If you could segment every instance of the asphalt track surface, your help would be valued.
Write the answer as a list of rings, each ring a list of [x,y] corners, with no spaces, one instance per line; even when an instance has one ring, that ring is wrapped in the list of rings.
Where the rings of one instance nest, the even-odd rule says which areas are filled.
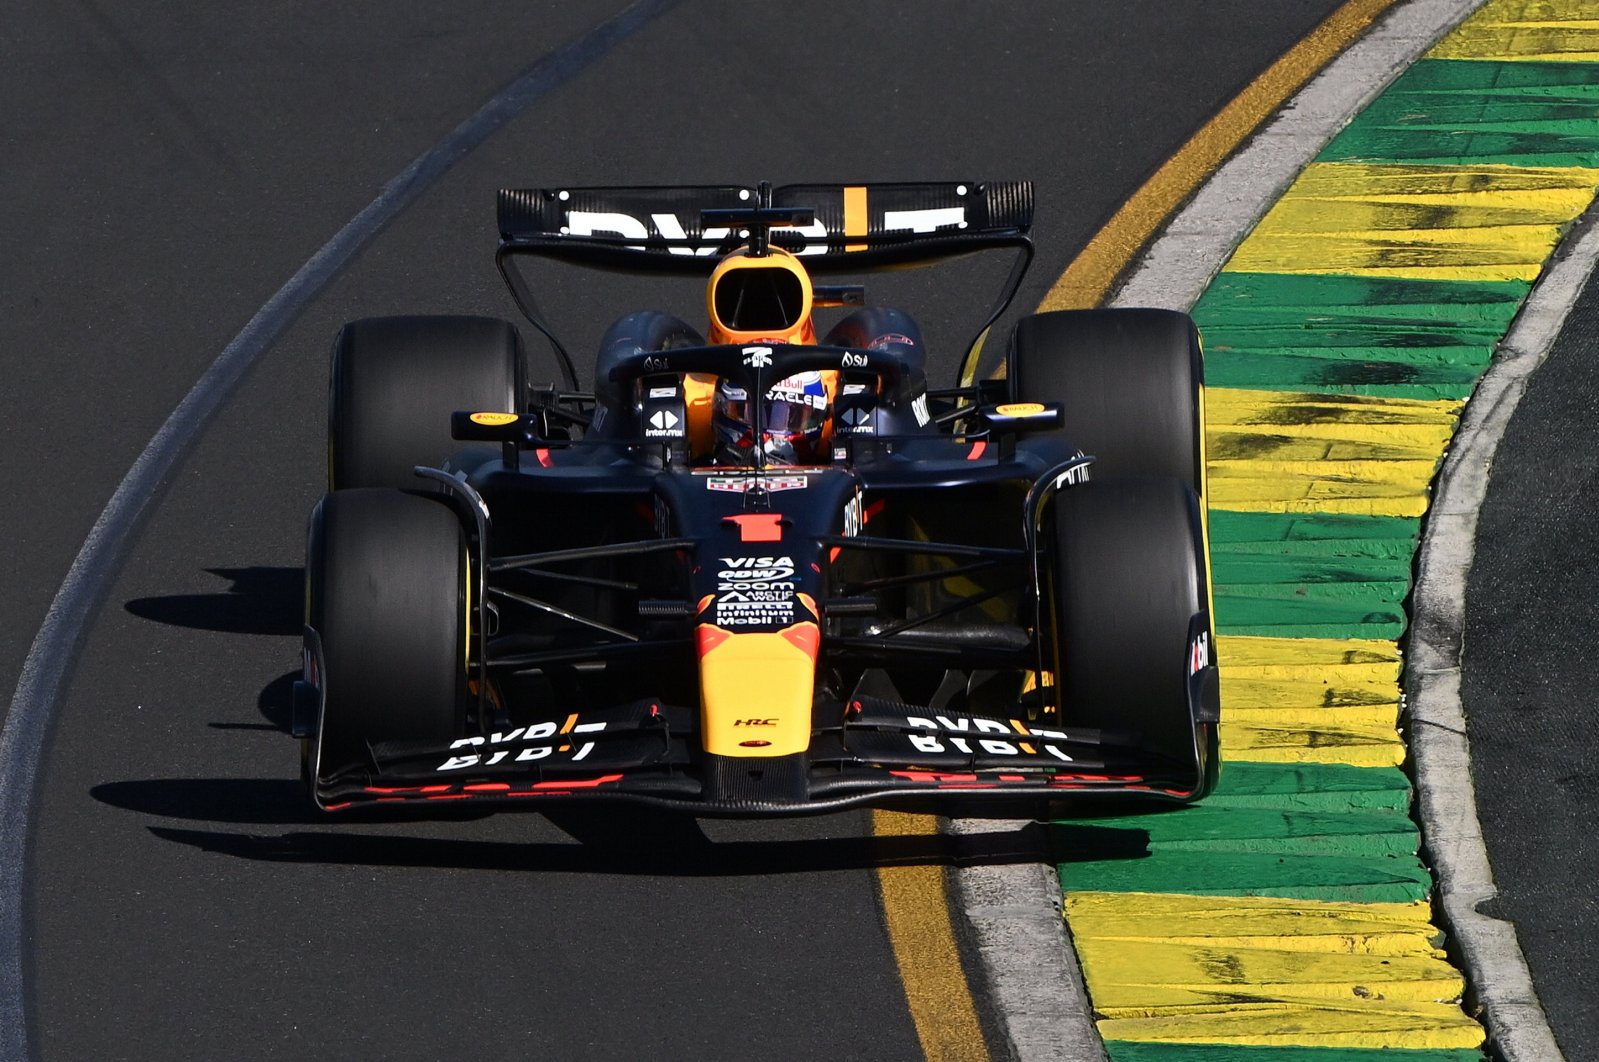
[[[1599,381],[1594,377],[1593,352],[1599,345],[1599,279],[1596,273],[1577,302],[1543,365],[1533,374],[1495,454],[1487,498],[1480,512],[1475,559],[1468,582],[1462,684],[1479,814],[1499,895],[1484,912],[1513,922],[1555,1038],[1568,1059],[1592,1058],[1599,1049],[1599,998],[1594,994],[1592,972],[1599,961],[1599,853],[1592,841],[1599,829],[1599,770],[1593,761],[1595,688],[1599,688],[1599,617],[1595,613],[1594,558],[1599,552],[1599,451],[1594,442],[1599,416]]]
[[[1038,261],[1017,305],[1029,307],[1118,204],[1229,98],[1336,6],[1331,2],[1107,0],[1063,8],[1057,4],[857,6],[842,20],[833,5],[666,4],[630,38],[575,63],[380,233],[293,321],[174,470],[81,645],[42,766],[28,862],[28,1036],[39,1058],[500,1057],[922,1057],[877,908],[875,866],[949,861],[939,838],[871,838],[859,813],[789,824],[721,824],[648,842],[605,820],[525,815],[434,822],[318,823],[304,814],[286,722],[287,679],[296,666],[304,518],[321,491],[327,349],[342,320],[395,311],[514,313],[492,267],[494,189],[508,184],[1032,178],[1039,187]],[[7,369],[0,463],[14,502],[0,513],[9,569],[0,633],[0,675],[16,676],[67,568],[119,481],[184,394],[260,308],[396,175],[535,63],[619,13],[624,5],[473,3],[471,13],[413,4],[150,5],[19,0],[0,42],[0,347]],[[609,278],[565,278],[545,296],[578,351],[638,296]],[[919,315],[947,374],[970,319],[917,278],[885,296]]]

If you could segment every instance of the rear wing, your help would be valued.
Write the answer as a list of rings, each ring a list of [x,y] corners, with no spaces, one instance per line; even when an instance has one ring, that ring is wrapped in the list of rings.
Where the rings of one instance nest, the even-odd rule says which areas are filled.
[[[530,253],[626,270],[664,270],[708,275],[721,257],[749,241],[749,230],[704,217],[704,212],[736,212],[758,206],[810,216],[807,223],[771,228],[770,243],[804,257],[811,272],[857,270],[940,259],[984,248],[1025,245],[1032,221],[1033,197],[1031,182],[951,182],[850,185],[791,185],[773,188],[733,186],[506,189],[499,193],[498,214],[502,251]]]
[[[991,325],[1009,305],[1032,259],[1033,192],[1031,182],[935,182],[925,183],[675,186],[504,189],[499,192],[497,208],[500,239],[496,263],[521,312],[552,344],[571,388],[578,385],[570,357],[543,319],[524,276],[511,264],[514,257],[532,255],[608,270],[709,276],[722,257],[746,244],[765,242],[798,255],[814,275],[932,263],[986,249],[1011,248],[1019,253],[999,299],[982,324],[962,362],[964,377]]]

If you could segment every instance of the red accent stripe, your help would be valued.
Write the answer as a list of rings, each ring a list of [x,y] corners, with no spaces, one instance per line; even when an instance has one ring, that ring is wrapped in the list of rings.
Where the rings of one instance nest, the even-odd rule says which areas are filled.
[[[724,521],[736,524],[740,530],[740,542],[780,542],[782,537],[781,525],[782,515],[775,513],[754,513],[724,517]]]
[[[702,657],[706,655],[732,636],[732,632],[711,624],[701,624],[696,629],[698,654]]]
[[[536,783],[530,786],[530,791],[540,791],[552,788],[575,789],[589,789],[616,782],[623,778],[622,774],[618,773],[597,777],[590,779],[553,781]]]
[[[802,622],[783,629],[781,633],[785,639],[812,658],[816,656],[819,649],[820,635],[818,625],[807,622]]]
[[[976,460],[980,458],[986,450],[987,446],[987,441],[980,440],[974,443],[973,448],[967,457],[967,460]]]

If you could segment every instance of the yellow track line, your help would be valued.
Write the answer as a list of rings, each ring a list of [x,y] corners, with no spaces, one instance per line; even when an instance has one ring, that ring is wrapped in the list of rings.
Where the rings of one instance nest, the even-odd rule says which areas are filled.
[[[885,921],[908,1004],[924,1055],[931,1062],[978,1062],[989,1058],[971,991],[956,943],[945,885],[945,871],[941,865],[881,866],[877,872]],[[932,836],[939,833],[935,816],[876,810],[872,817],[872,832],[877,836]]]
[[[1267,117],[1369,28],[1396,0],[1349,0],[1297,45],[1282,56],[1204,126],[1134,194],[1068,266],[1039,305],[1039,311],[1096,307],[1135,255],[1163,223]],[[925,1056],[932,1062],[954,1062],[989,1058],[956,944],[942,866],[897,866],[878,869],[882,909],[911,1014]],[[871,821],[874,835],[930,835],[938,832],[935,817],[876,810]]]
[[[1274,63],[1198,131],[1131,196],[1066,269],[1042,300],[1040,311],[1097,307],[1134,256],[1164,223],[1264,120],[1281,108],[1286,100],[1369,28],[1397,0],[1350,0]]]

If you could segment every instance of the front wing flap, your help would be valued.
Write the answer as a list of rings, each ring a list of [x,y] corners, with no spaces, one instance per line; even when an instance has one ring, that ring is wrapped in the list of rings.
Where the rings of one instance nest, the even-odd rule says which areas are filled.
[[[638,802],[706,817],[775,817],[824,813],[854,806],[893,806],[971,815],[1041,813],[1048,801],[1081,796],[1136,796],[1178,802],[1193,798],[1200,787],[1194,762],[1172,763],[1141,748],[1136,734],[1066,728],[917,707],[868,696],[818,706],[810,750],[792,757],[711,757],[699,750],[695,710],[653,702],[580,713],[455,741],[448,745],[389,742],[372,747],[370,762],[343,767],[316,780],[316,802],[327,812],[403,804],[481,802],[538,807],[569,800]],[[736,790],[725,783],[729,775],[739,776]]]

